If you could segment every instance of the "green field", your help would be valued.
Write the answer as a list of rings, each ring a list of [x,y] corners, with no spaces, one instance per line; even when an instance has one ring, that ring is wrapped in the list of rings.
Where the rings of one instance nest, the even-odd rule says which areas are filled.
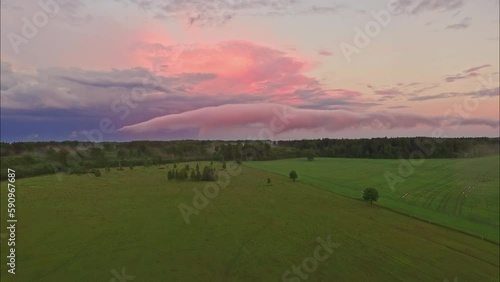
[[[398,169],[401,161],[395,160],[332,159],[322,158],[311,161],[300,159],[283,160],[264,162],[249,162],[249,166],[284,175],[293,169],[298,172],[300,181],[353,198],[360,199],[362,189],[370,186],[378,189],[380,193],[379,204],[415,217],[424,219],[470,233],[482,238],[486,238],[495,242],[499,243],[499,156],[473,159],[428,159],[418,166],[414,166],[414,172],[410,175],[404,175],[404,181],[396,183],[391,190],[385,176],[387,172],[399,176]]]
[[[186,224],[178,208],[181,203],[192,206],[195,188],[203,189],[206,183],[166,181],[166,169],[137,167],[133,170],[103,172],[102,177],[67,175],[60,181],[53,175],[17,180],[16,276],[6,273],[6,229],[2,228],[1,235],[2,281],[114,281],[114,270],[134,277],[133,281],[282,281],[283,273],[313,255],[319,237],[325,240],[329,236],[338,245],[327,259],[318,263],[315,271],[307,274],[307,281],[446,281],[499,281],[499,245],[415,219],[314,187],[328,188],[333,183],[331,190],[343,194],[354,196],[368,183],[377,187],[382,182],[379,170],[391,166],[389,161],[341,160],[316,160],[310,163],[299,160],[244,164],[240,173],[231,177],[227,186],[221,190],[199,214],[190,216],[191,224]],[[401,207],[414,206],[404,200],[398,200],[397,196],[424,186],[430,176],[422,169],[400,186],[392,196],[383,195],[380,204],[401,203]],[[435,166],[434,180],[447,183],[437,176],[441,174],[449,181],[453,181],[455,167],[460,167],[460,161],[427,161]],[[489,219],[491,207],[477,211],[467,199],[456,218]],[[300,181],[294,183],[288,177],[251,168],[250,165],[267,169],[276,166],[275,172],[286,174],[290,166],[298,171]],[[498,175],[496,175],[496,192],[486,188],[474,190],[468,198],[473,199],[478,190],[491,193],[492,197],[484,197],[498,212]],[[1,182],[2,208],[2,226],[6,221],[6,182]],[[425,206],[425,198],[433,195],[422,190],[422,198],[416,198],[415,207]],[[426,210],[434,212],[440,206],[434,199]],[[433,197],[445,200],[447,191]],[[451,208],[452,199],[445,201],[446,211]],[[326,172],[328,177],[320,179],[314,177]],[[499,158],[486,160],[494,164]],[[269,176],[273,185],[265,183]]]

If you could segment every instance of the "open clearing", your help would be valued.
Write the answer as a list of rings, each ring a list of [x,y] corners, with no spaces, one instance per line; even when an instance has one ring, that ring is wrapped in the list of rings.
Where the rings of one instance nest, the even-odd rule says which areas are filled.
[[[206,183],[166,181],[166,169],[137,167],[133,170],[103,172],[102,177],[67,175],[60,181],[53,175],[17,180],[17,260],[16,275],[4,275],[2,281],[111,281],[113,269],[135,277],[134,281],[282,281],[282,274],[312,255],[317,245],[317,237],[325,239],[329,236],[339,245],[325,261],[319,262],[316,270],[307,274],[308,281],[443,281],[499,281],[499,246],[477,238],[424,222],[311,186],[307,182],[319,187],[324,179],[313,183],[314,173],[326,163],[333,166],[316,173],[330,176],[341,190],[335,192],[354,195],[368,184],[378,187],[382,181],[383,168],[372,165],[354,167],[356,160],[333,160],[308,161],[296,160],[246,164],[239,175],[231,177],[229,184],[197,215],[191,215],[191,224],[186,224],[177,206],[182,203],[192,206],[194,187],[202,190]],[[447,200],[448,192],[438,193],[429,204],[424,199],[434,194],[426,188],[430,182],[423,169],[418,169],[412,180],[407,180],[390,198],[383,194],[380,204],[394,203],[425,208],[433,212],[439,209],[441,200],[445,199],[444,211],[452,213],[457,202],[453,195]],[[498,211],[498,198],[476,196],[479,192],[492,193],[489,182],[477,182],[460,209],[459,218],[489,218],[491,209]],[[446,175],[448,181],[454,181],[456,161],[435,161],[436,181],[442,179],[437,175]],[[269,165],[286,174],[289,165],[299,173],[299,182],[294,183],[287,177],[251,168],[247,165],[263,167]],[[476,212],[471,204],[479,204],[485,198],[489,199],[484,211]],[[2,230],[2,262],[7,257],[5,235]],[[6,200],[6,182],[1,182],[1,197]],[[458,185],[469,183],[463,174]],[[411,191],[416,196],[399,197]],[[3,208],[1,221],[8,220]],[[2,263],[2,274],[6,272],[6,264]],[[269,176],[273,185],[265,183]],[[382,164],[388,161],[372,161]],[[469,199],[478,199],[470,204]]]
[[[380,194],[379,204],[406,214],[434,222],[473,234],[479,237],[483,237],[498,243],[499,239],[499,156],[470,159],[425,159],[422,164],[414,167],[414,172],[403,181],[394,185],[394,190],[391,190],[385,177],[386,172],[398,175],[400,160],[380,160],[320,158],[310,161],[303,159],[293,159],[262,162],[248,162],[249,166],[284,175],[293,169],[298,172],[300,181],[356,199],[360,199],[362,190],[367,187],[373,187],[379,190]]]

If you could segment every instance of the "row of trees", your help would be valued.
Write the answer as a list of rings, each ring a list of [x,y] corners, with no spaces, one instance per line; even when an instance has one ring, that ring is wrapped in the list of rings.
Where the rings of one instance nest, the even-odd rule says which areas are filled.
[[[167,180],[177,180],[182,181],[186,180],[195,181],[215,181],[219,179],[217,175],[216,170],[213,166],[204,166],[202,173],[197,163],[195,170],[190,168],[189,164],[186,164],[182,169],[177,169],[177,164],[174,164],[174,168],[167,172]]]
[[[7,168],[16,168],[21,172],[18,177],[32,176],[57,172],[70,173],[78,173],[87,172],[94,168],[117,167],[164,165],[176,162],[212,160],[213,161],[233,161],[240,163],[244,161],[302,157],[312,160],[316,157],[377,158],[408,158],[416,152],[423,152],[426,158],[444,158],[475,157],[499,154],[499,138],[418,138],[384,138],[362,139],[330,139],[279,141],[196,141],[191,140],[179,141],[138,141],[122,143],[112,142],[95,143],[70,141],[64,142],[30,142],[0,143],[1,170],[0,174],[1,180],[6,178],[5,172]]]
[[[409,158],[412,153],[417,152],[423,152],[427,158],[461,158],[476,157],[499,154],[499,138],[438,138],[416,137],[414,138],[383,138],[361,139],[328,139],[280,141],[275,142],[277,147],[288,148],[297,154],[297,157],[301,157],[314,158],[315,156],[326,157],[365,158],[391,159],[404,158]]]

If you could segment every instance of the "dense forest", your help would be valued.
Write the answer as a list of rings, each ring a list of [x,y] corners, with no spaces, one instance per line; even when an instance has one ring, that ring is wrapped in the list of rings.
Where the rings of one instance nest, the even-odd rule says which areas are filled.
[[[162,165],[166,164],[200,160],[211,161],[233,161],[238,163],[255,160],[269,160],[285,158],[298,158],[303,157],[311,160],[315,157],[352,158],[385,158],[389,159],[408,158],[465,158],[499,154],[499,138],[435,138],[417,137],[415,138],[383,138],[361,139],[328,139],[281,141],[197,141],[193,140],[171,141],[156,141],[108,142],[98,143],[71,141],[59,142],[30,142],[0,143],[1,173],[1,179],[6,179],[7,168],[15,169],[17,177],[26,177],[45,174],[58,173],[76,173],[80,174],[90,172],[97,168],[108,168],[113,167]]]

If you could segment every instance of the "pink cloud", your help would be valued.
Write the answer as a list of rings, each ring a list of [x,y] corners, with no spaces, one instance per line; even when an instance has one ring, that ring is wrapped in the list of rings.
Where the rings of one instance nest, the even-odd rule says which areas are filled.
[[[194,90],[202,93],[213,94],[240,93],[263,94],[289,94],[298,89],[307,89],[320,84],[317,80],[303,73],[313,65],[309,62],[289,55],[283,51],[245,41],[230,41],[212,45],[163,45],[159,43],[142,43],[137,46],[136,53],[141,59],[153,62],[157,66],[161,66],[160,70],[170,75],[175,75],[181,73],[210,73],[215,74],[217,78],[209,81],[205,81],[196,86]]]
[[[415,114],[393,113],[376,112],[363,114],[340,110],[321,110],[303,109],[277,104],[230,104],[214,107],[208,107],[182,113],[158,117],[145,122],[123,127],[119,131],[139,134],[157,132],[168,132],[178,130],[198,130],[200,137],[213,130],[238,131],[245,128],[247,132],[263,129],[269,129],[276,135],[297,130],[322,130],[328,132],[334,132],[346,129],[365,128],[376,129],[413,128],[421,125],[435,127],[456,124],[456,120],[452,121],[441,117],[431,117]],[[461,120],[461,125],[480,125],[498,128],[498,120],[471,118]]]

